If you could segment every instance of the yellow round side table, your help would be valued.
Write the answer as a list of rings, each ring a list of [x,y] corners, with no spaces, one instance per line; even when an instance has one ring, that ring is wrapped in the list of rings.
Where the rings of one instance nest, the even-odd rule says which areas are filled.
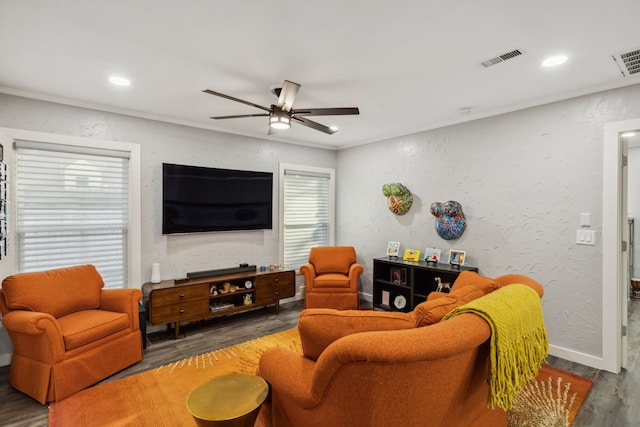
[[[268,394],[269,387],[265,380],[257,376],[243,373],[230,373],[208,380],[191,391],[186,401],[187,407],[199,427],[253,427],[261,406]]]

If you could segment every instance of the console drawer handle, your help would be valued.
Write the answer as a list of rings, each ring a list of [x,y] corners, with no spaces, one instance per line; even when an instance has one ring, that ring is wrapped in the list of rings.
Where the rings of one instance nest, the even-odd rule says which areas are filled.
[[[275,278],[274,281],[274,282],[278,282],[279,280],[279,278]]]
[[[185,311],[185,309],[181,309],[180,312],[180,314],[183,314]]]
[[[181,298],[185,297],[185,294],[184,293],[180,293],[179,296]]]

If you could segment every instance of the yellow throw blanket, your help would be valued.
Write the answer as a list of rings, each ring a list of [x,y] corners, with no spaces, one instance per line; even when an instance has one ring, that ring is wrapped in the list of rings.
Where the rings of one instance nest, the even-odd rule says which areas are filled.
[[[544,323],[540,298],[534,290],[527,286],[519,284],[511,284],[503,287],[456,309],[444,316],[443,321],[460,313],[473,313],[482,317],[489,323],[492,332],[490,342],[490,358],[487,370],[487,377],[489,388],[488,406],[492,408],[497,406],[507,411],[512,408],[514,398],[526,384],[535,377],[548,352],[548,339]]]

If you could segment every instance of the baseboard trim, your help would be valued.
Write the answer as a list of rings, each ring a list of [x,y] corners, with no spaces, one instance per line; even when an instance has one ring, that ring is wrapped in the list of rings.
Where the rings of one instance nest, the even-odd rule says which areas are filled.
[[[560,346],[550,345],[549,348],[549,354],[556,357],[572,362],[601,370],[606,370],[604,367],[604,361],[602,357],[598,357],[568,349]]]
[[[12,353],[6,353],[4,354],[0,354],[0,366],[6,366],[10,365],[12,356]]]

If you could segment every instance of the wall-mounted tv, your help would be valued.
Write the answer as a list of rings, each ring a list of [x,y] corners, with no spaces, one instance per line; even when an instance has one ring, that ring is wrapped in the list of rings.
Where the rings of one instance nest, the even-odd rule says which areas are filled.
[[[223,169],[163,163],[162,212],[162,233],[167,234],[218,231],[272,229],[272,199],[273,173],[252,171]]]

